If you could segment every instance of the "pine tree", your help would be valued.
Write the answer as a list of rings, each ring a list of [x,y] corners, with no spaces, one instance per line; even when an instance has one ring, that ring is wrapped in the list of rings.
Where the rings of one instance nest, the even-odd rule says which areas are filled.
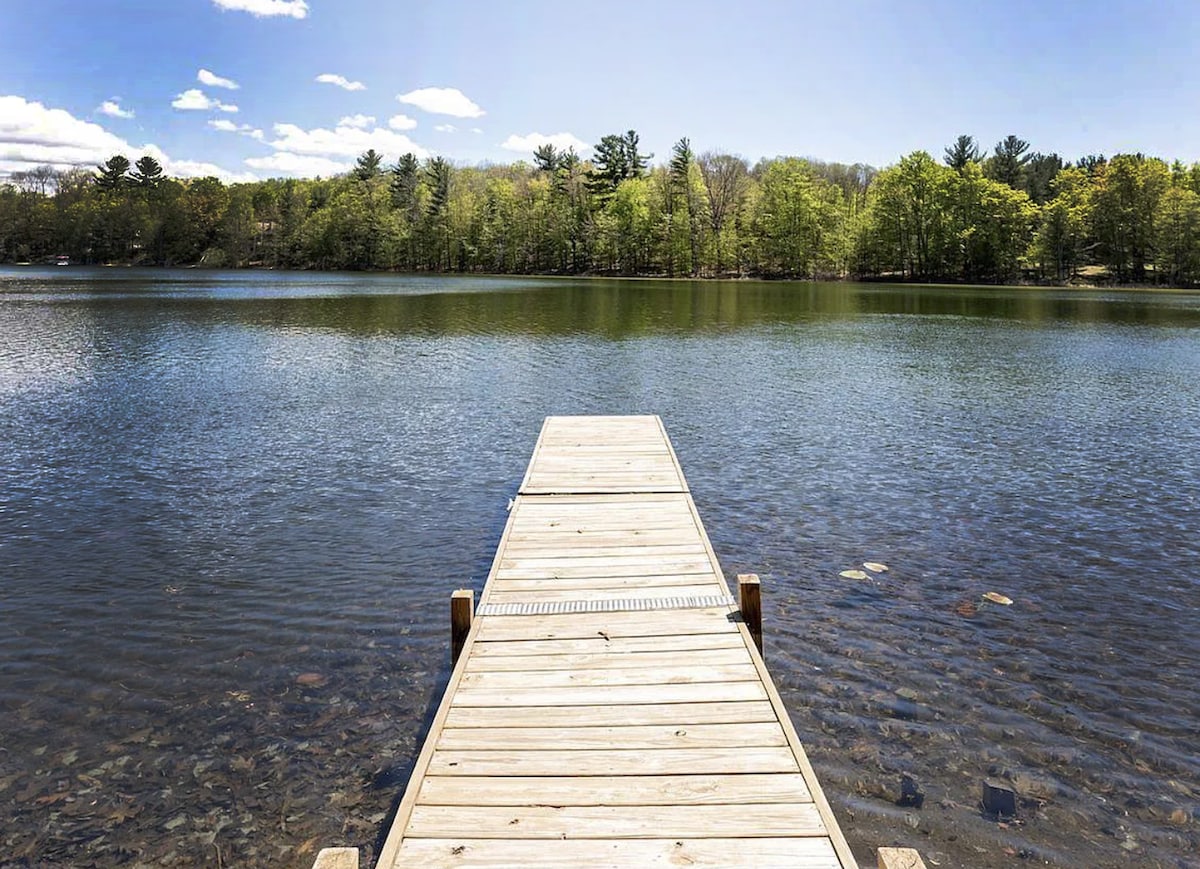
[[[98,188],[108,191],[116,191],[125,187],[129,181],[127,174],[131,166],[130,161],[124,156],[119,154],[113,156],[107,161],[97,167],[99,173],[96,178],[95,183]]]

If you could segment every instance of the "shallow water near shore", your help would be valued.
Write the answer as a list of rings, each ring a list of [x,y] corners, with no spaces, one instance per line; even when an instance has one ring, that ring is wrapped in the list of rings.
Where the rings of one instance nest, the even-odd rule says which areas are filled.
[[[0,866],[308,866],[321,846],[359,844],[370,858],[448,676],[447,599],[454,587],[480,588],[544,415],[564,413],[660,413],[724,570],[763,577],[766,659],[846,835],[865,866],[877,845],[916,846],[932,867],[1200,867],[1200,579],[1200,295],[803,283],[709,283],[331,274],[0,268],[0,484]],[[979,810],[985,777],[1017,791],[1017,818],[998,822]],[[924,794],[921,807],[897,805],[904,775]],[[838,576],[870,560],[891,567],[862,581]],[[1011,607],[983,600],[993,590],[1013,599]]]

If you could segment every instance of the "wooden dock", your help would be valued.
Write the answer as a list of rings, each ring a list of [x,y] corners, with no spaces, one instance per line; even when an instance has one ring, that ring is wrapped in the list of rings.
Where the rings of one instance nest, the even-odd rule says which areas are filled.
[[[377,863],[378,867],[574,867],[733,866],[858,869],[752,638],[729,591],[659,417],[549,417],[545,422],[455,668]]]

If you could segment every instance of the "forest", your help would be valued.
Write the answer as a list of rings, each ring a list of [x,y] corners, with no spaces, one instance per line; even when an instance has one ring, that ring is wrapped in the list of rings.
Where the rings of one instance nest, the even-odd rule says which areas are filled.
[[[695,152],[685,137],[656,165],[632,131],[604,136],[589,159],[544,145],[529,162],[463,166],[437,156],[422,160],[408,153],[389,165],[373,150],[360,155],[352,171],[335,177],[226,184],[216,178],[172,179],[153,158],[115,155],[96,169],[40,167],[0,179],[0,263],[47,262],[66,256],[72,263],[534,274],[820,279],[845,278],[990,283],[1120,283],[1187,287],[1200,283],[1200,162],[1189,166],[1139,154],[1084,157],[1073,162],[1031,150],[1028,142],[1010,135],[987,151],[969,135],[958,136],[939,160],[921,150],[884,169],[783,156],[751,163],[734,153]]]

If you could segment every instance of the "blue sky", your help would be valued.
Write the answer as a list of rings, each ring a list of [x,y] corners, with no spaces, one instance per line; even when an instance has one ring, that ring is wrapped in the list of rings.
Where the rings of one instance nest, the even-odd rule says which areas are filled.
[[[351,0],[0,0],[0,174],[43,163],[91,165],[120,150],[132,158],[151,152],[175,175],[217,174],[228,180],[341,172],[368,146],[384,153],[389,162],[405,150],[466,163],[527,159],[538,142],[574,143],[583,154],[605,134],[635,129],[659,161],[682,135],[699,151],[726,150],[751,159],[784,154],[884,166],[919,148],[937,156],[960,133],[970,133],[988,147],[1011,132],[1029,141],[1033,149],[1074,159],[1087,153],[1137,151],[1187,162],[1200,161],[1200,5],[1182,0],[1073,2],[958,2],[653,0],[567,3],[562,0],[397,2]]]

